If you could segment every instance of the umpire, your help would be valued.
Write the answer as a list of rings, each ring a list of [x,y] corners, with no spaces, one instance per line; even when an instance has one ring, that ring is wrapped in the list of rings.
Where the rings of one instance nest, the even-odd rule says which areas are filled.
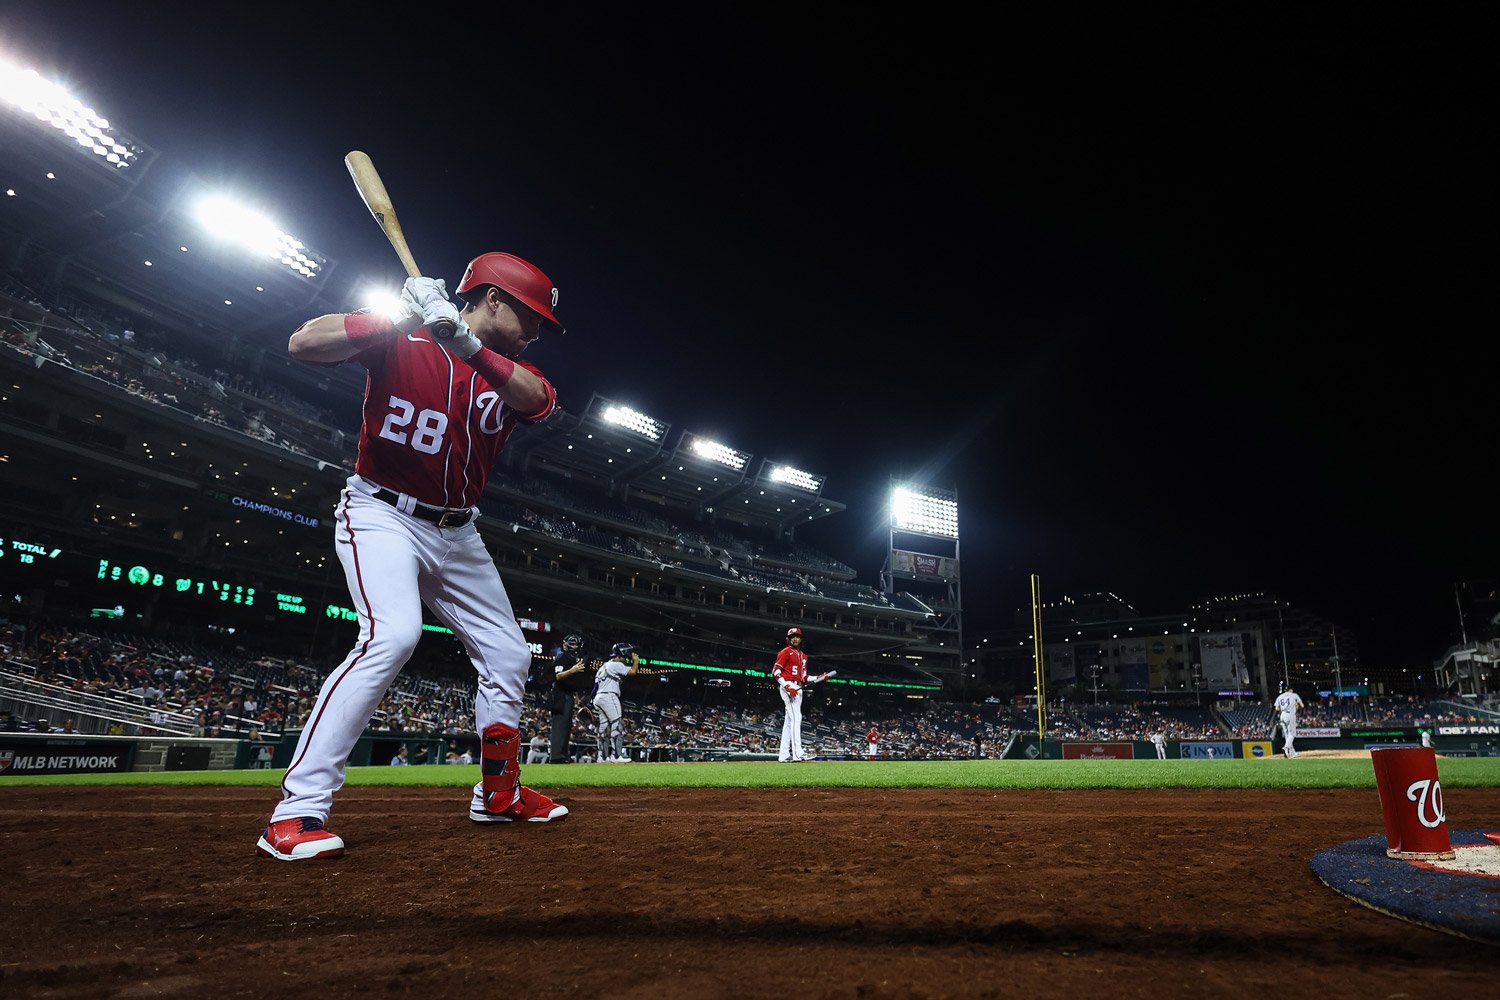
[[[580,656],[583,646],[583,638],[575,633],[565,637],[561,650],[554,659],[554,679],[547,706],[551,712],[551,740],[549,760],[554,763],[570,762],[569,744],[575,708],[578,697],[589,692],[592,682],[587,665]]]

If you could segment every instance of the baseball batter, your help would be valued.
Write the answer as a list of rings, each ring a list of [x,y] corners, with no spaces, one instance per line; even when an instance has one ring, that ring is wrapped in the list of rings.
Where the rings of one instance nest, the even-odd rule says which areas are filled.
[[[501,450],[518,423],[541,421],[555,408],[555,390],[535,367],[516,359],[544,330],[559,333],[556,287],[538,268],[508,253],[486,253],[471,261],[456,292],[465,303],[461,313],[449,300],[442,280],[408,278],[395,316],[365,311],[310,319],[291,336],[288,350],[297,360],[326,367],[352,359],[369,370],[356,467],[336,505],[335,543],[359,622],[357,642],[320,691],[282,782],[282,797],[256,847],[261,855],[286,861],[338,857],[345,841],[325,828],[334,793],[343,784],[347,757],[421,636],[423,604],[459,638],[477,671],[476,730],[481,736],[481,780],[473,786],[469,815],[477,823],[556,821],[568,816],[567,808],[519,783],[520,711],[531,654],[495,567],[474,524],[479,498]],[[456,334],[444,342],[428,331],[438,319],[455,323]]]
[[[639,668],[639,657],[633,646],[624,642],[613,645],[609,659],[599,668],[596,677],[592,702],[596,711],[596,726],[599,762],[628,763],[631,759],[624,754],[623,710],[620,685],[623,679],[636,673]]]
[[[1303,703],[1290,684],[1285,684],[1282,691],[1272,705],[1279,716],[1279,724],[1283,732],[1284,740],[1284,753],[1287,758],[1292,758],[1298,755],[1294,745],[1297,729],[1297,712],[1303,708]]]
[[[792,627],[786,633],[787,645],[781,650],[772,669],[785,710],[778,760],[782,762],[798,762],[807,760],[802,751],[801,734],[803,689],[809,684],[820,682],[835,675],[834,670],[810,678],[807,668],[808,656],[802,650],[803,635],[800,628]]]

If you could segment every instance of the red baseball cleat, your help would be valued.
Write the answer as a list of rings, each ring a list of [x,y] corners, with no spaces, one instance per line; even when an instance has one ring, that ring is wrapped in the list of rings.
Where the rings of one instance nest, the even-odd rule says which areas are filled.
[[[284,861],[337,858],[343,855],[345,845],[340,837],[324,829],[322,820],[311,817],[300,817],[270,823],[257,843],[258,855]]]
[[[564,820],[569,813],[568,809],[545,795],[525,786],[520,786],[518,795],[510,807],[502,811],[492,811],[488,809],[470,809],[469,816],[472,821],[480,823],[504,823],[520,821],[541,823]]]

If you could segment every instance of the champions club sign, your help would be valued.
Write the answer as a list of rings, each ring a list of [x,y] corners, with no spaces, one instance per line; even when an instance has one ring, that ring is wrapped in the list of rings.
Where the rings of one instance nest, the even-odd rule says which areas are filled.
[[[322,523],[320,518],[293,511],[256,499],[233,494],[220,490],[207,490],[206,495],[231,505],[237,508],[313,528],[319,527]]]

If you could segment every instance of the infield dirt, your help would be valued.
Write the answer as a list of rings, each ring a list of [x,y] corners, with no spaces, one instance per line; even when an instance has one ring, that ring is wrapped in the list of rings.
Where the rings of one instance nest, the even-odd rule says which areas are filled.
[[[557,796],[575,812],[565,824],[479,827],[466,820],[466,789],[349,788],[340,793],[329,824],[350,846],[343,860],[287,864],[256,858],[253,845],[272,803],[261,788],[0,788],[4,905],[0,910],[0,995],[8,997],[345,997],[829,997],[1370,997],[1489,994],[1500,962],[1500,951],[1373,912],[1325,888],[1307,868],[1308,858],[1325,847],[1383,831],[1374,790],[1279,791],[575,790]],[[1448,822],[1461,828],[1500,822],[1500,788],[1451,790]]]

